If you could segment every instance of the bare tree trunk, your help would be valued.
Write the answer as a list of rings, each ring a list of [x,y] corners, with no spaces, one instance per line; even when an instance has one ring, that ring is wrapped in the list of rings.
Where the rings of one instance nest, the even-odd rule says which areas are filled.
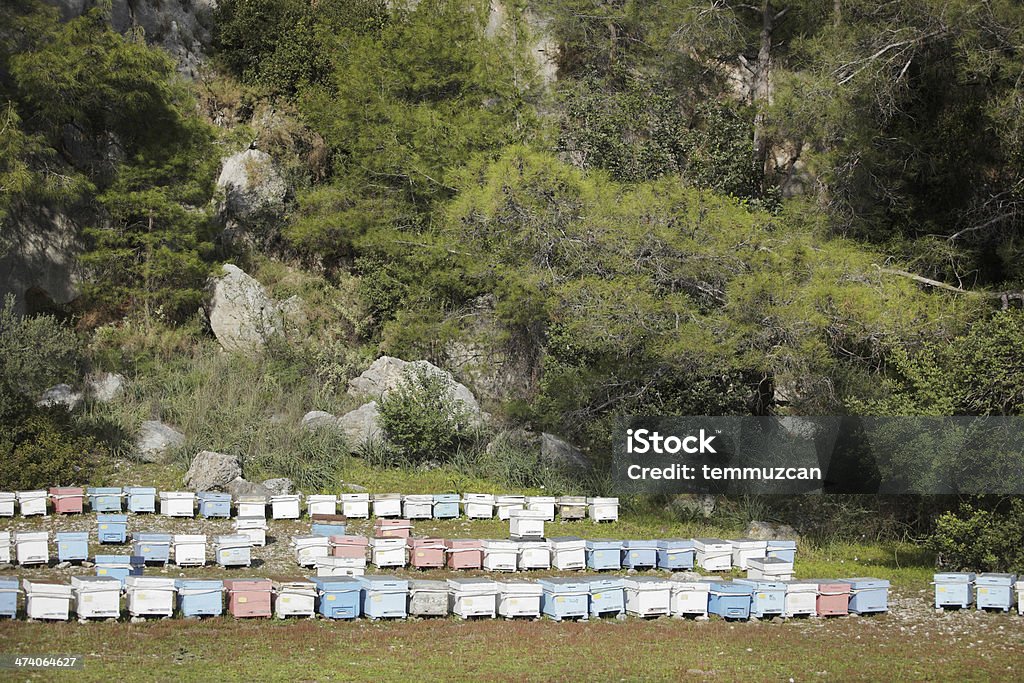
[[[769,147],[765,132],[767,116],[766,112],[770,91],[770,76],[772,45],[772,34],[774,26],[775,16],[770,0],[764,0],[761,8],[762,22],[759,50],[753,73],[752,102],[756,110],[753,125],[753,142],[754,150],[753,169],[758,180],[760,192],[763,193],[766,187],[767,165]]]

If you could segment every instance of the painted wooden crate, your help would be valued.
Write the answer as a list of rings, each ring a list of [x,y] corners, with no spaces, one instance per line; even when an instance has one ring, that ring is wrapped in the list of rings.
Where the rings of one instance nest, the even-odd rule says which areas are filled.
[[[75,610],[79,620],[94,619],[115,619],[120,617],[121,611],[121,583],[116,578],[107,576],[71,576],[71,585],[74,596]]]
[[[17,578],[8,578],[0,577],[0,618],[4,617],[14,619],[17,617],[18,605],[19,583]]]
[[[195,493],[186,491],[161,491],[159,494],[160,514],[165,516],[174,517],[183,517],[190,518],[195,515],[195,502],[196,498]]]
[[[403,496],[402,503],[403,517],[410,520],[419,519],[431,519],[433,516],[433,495],[427,494],[409,494]]]
[[[585,519],[587,514],[587,498],[582,496],[560,496],[557,502],[559,517],[564,521],[571,521]]]
[[[513,581],[497,582],[498,593],[497,614],[507,619],[513,619],[519,617],[535,619],[540,618],[543,589],[541,585],[535,582]]]
[[[53,487],[49,489],[49,496],[52,502],[55,514],[79,514],[83,512],[84,501],[85,493],[83,488],[77,487]]]
[[[373,494],[372,499],[374,516],[380,518],[397,518],[401,517],[402,503],[402,498],[400,493],[381,493],[379,494]]]
[[[409,519],[385,519],[377,518],[374,523],[374,535],[378,538],[398,538],[405,539],[411,537],[412,523]]]
[[[935,588],[935,605],[936,609],[951,607],[968,608],[974,601],[974,582],[976,577],[974,573],[936,573],[933,577],[933,584]]]
[[[976,600],[976,606],[978,610],[998,610],[1007,612],[1013,607],[1013,593],[1016,575],[1003,573],[982,573],[977,575],[975,580]],[[854,611],[852,598],[851,600],[851,611]]]
[[[621,570],[622,563],[623,542],[618,540],[604,539],[594,539],[586,541],[585,547],[586,551],[586,568],[596,571],[611,570]]]
[[[176,586],[175,579],[159,577],[129,576],[126,580],[125,590],[127,597],[127,605],[129,614],[134,617],[156,616],[167,617],[173,615],[176,595]]]
[[[0,517],[13,517],[15,510],[15,504],[17,500],[17,495],[13,492],[0,492]]]
[[[101,513],[119,513],[122,511],[123,499],[125,495],[121,487],[89,487],[86,492],[92,512]]]
[[[274,613],[277,618],[299,617],[312,618],[316,612],[315,608],[318,591],[317,584],[308,579],[298,578],[281,579],[274,583]]]
[[[281,494],[279,495],[271,495],[270,500],[271,514],[273,519],[299,519],[301,515],[301,496],[297,494]]]
[[[520,510],[525,509],[526,503],[526,497],[522,495],[499,495],[494,498],[496,514],[500,520],[508,521],[510,519],[512,510]]]
[[[498,539],[486,539],[482,541],[483,557],[483,569],[492,571],[515,572],[518,565],[518,545],[515,541]]]
[[[72,598],[72,585],[24,579],[22,585],[25,596],[26,615],[28,619],[43,620],[68,620]]]
[[[551,569],[551,552],[549,544],[545,541],[533,540],[535,541],[521,541],[517,542],[517,569],[521,571],[540,570]]]
[[[258,516],[236,517],[233,526],[236,534],[246,536],[249,540],[251,545],[255,547],[261,547],[266,545],[266,533],[268,526],[265,517]]]
[[[270,617],[272,613],[272,597],[273,587],[271,579],[255,578],[246,579],[225,579],[224,584],[227,594],[228,613],[235,618],[261,618]]]
[[[407,599],[409,584],[408,580],[398,578],[390,576],[374,575],[365,575],[357,578],[361,585],[361,613],[370,619],[395,618],[405,618],[407,614]]]
[[[447,493],[445,494],[435,494],[433,497],[433,507],[432,514],[434,519],[453,519],[459,517],[459,512],[460,496],[456,493]]]
[[[7,530],[0,531],[0,564],[10,564],[12,561],[12,554],[11,549],[12,547],[11,532]]]
[[[673,580],[672,585],[670,612],[673,616],[683,618],[691,617],[696,618],[707,617],[710,585],[707,581],[677,581]]]
[[[340,495],[340,501],[342,508],[342,514],[349,518],[358,519],[364,519],[369,518],[370,504],[370,494],[366,493],[346,493]]]
[[[787,586],[784,582],[779,582],[756,579],[746,579],[738,578],[733,580],[734,584],[750,586],[752,592],[751,596],[750,615],[756,618],[761,618],[784,615],[785,605]]]
[[[357,578],[340,576],[331,577],[312,577],[311,579],[317,587],[318,597],[318,610],[321,615],[330,619],[355,619],[360,615],[361,593],[362,585]]]
[[[557,498],[550,496],[528,496],[526,500],[526,509],[532,511],[542,513],[544,521],[554,521]]]
[[[622,578],[610,578],[592,578],[588,580],[589,592],[589,611],[591,617],[619,617],[624,616],[626,611],[625,584]]]
[[[139,532],[132,535],[132,545],[133,555],[141,557],[148,563],[167,563],[170,558],[170,549],[172,541],[172,534],[157,532]]]
[[[512,508],[509,512],[510,537],[517,540],[534,539],[544,539],[545,512],[520,508]]]
[[[49,536],[47,531],[35,532],[19,532],[14,533],[15,556],[19,565],[47,564],[49,560]]]
[[[229,518],[231,515],[231,497],[229,493],[204,491],[197,493],[199,512],[201,516],[208,519],[217,518]]]
[[[622,580],[625,590],[625,603],[627,614],[640,617],[651,617],[662,616],[670,614],[671,602],[672,582],[667,579],[652,577],[628,577]]]
[[[448,591],[446,582],[441,580],[425,580],[415,579],[409,581],[407,604],[407,612],[409,616],[422,617],[442,617],[448,615]]]
[[[708,571],[729,571],[732,566],[732,550],[730,542],[722,539],[714,538],[697,538],[693,540],[695,551],[695,558],[698,566]]]
[[[147,487],[131,486],[124,489],[127,508],[129,512],[136,513],[154,513],[156,510],[156,499],[157,493],[155,487]]]
[[[56,541],[58,557],[58,562],[75,562],[87,560],[89,556],[88,549],[89,536],[88,532],[57,532],[56,537]]]
[[[408,560],[408,565],[417,569],[438,569],[444,566],[446,557],[444,539],[427,537],[406,539]]]
[[[47,516],[48,509],[47,504],[48,498],[46,490],[33,490],[31,491],[18,491],[16,494],[21,516]]]
[[[673,571],[688,570],[694,568],[695,552],[692,539],[662,539],[657,541],[657,568]]]
[[[330,552],[330,542],[329,538],[325,536],[303,535],[297,535],[292,537],[290,543],[292,547],[296,563],[300,566],[307,567],[311,567],[315,566],[316,559],[329,556]]]
[[[732,554],[731,561],[733,566],[746,571],[749,567],[747,562],[752,559],[763,559],[767,557],[767,542],[763,540],[751,539],[743,539],[730,540]]]
[[[747,578],[752,579],[760,579],[774,581],[787,581],[793,579],[794,575],[794,567],[792,562],[779,558],[766,557],[764,558],[750,558],[747,562]]]
[[[796,547],[796,542],[791,540],[768,540],[766,550],[767,557],[781,559],[792,563],[795,561]]]
[[[589,610],[590,588],[588,580],[574,578],[557,577],[541,579],[538,582],[543,588],[542,603],[542,613],[555,621],[560,621],[564,619],[580,619],[585,620],[589,618]]]
[[[224,614],[223,602],[224,584],[222,580],[216,579],[177,579],[175,583],[177,594],[178,609],[184,617],[194,618],[220,616]]]
[[[206,552],[207,536],[203,534],[175,534],[172,539],[174,563],[180,567],[197,567],[206,565]]]
[[[786,586],[785,605],[783,615],[788,618],[803,616],[813,616],[817,614],[818,585],[810,582],[794,580],[784,582]]]
[[[100,544],[124,544],[127,540],[127,529],[128,515],[119,513],[107,513],[103,514],[97,514],[97,537]]]
[[[348,518],[343,515],[320,513],[314,513],[311,517],[311,535],[329,537],[346,535],[348,523]]]
[[[266,518],[266,511],[268,500],[265,496],[251,495],[240,496],[235,502],[236,512],[236,517],[249,519],[254,518]]]
[[[495,500],[493,494],[481,494],[469,493],[464,496],[463,501],[463,507],[464,515],[470,519],[491,519],[494,515],[494,506]]]
[[[447,580],[449,596],[449,604],[451,613],[465,619],[476,617],[484,617],[495,618],[497,613],[498,587],[496,582],[488,579],[480,578],[453,578]]]
[[[215,562],[220,566],[226,568],[251,566],[251,541],[249,537],[243,534],[229,534],[214,537],[214,550]]]
[[[367,563],[365,556],[361,557],[342,557],[329,556],[315,558],[314,568],[317,576],[360,576],[365,574]]]
[[[366,536],[350,535],[338,535],[329,537],[332,556],[342,558],[357,558],[365,560],[367,556],[367,549],[369,545],[369,540]]]
[[[583,539],[572,536],[565,537],[555,537],[548,539],[552,552],[552,567],[561,570],[577,570],[584,569],[586,565],[586,544]]]
[[[708,613],[719,616],[726,619],[745,620],[749,618],[750,612],[752,592],[751,586],[724,580],[708,580],[709,587],[708,596]]]
[[[444,542],[446,546],[447,564],[448,569],[481,569],[483,565],[483,550],[482,541],[478,539],[448,539]]]
[[[802,579],[801,581],[817,585],[817,591],[816,612],[818,616],[824,617],[829,616],[846,616],[849,612],[850,590],[850,584],[834,579]]]
[[[388,538],[374,538],[370,539],[371,560],[374,565],[380,568],[391,567],[403,567],[406,563],[406,543],[404,538],[399,538],[392,537]]]
[[[614,522],[618,520],[619,499],[614,497],[592,497],[587,499],[588,507],[588,516],[595,522]]]
[[[853,613],[863,614],[884,612],[888,610],[888,592],[890,584],[888,580],[871,577],[854,577],[841,580],[851,585],[849,611]]]
[[[652,569],[657,566],[658,548],[656,540],[634,540],[623,540],[622,557],[622,564],[624,568],[637,570],[648,569]]]
[[[140,556],[126,555],[96,555],[94,559],[95,565],[95,575],[100,576],[110,576],[118,579],[123,588],[128,576],[143,576],[145,560]]]
[[[338,498],[334,495],[322,494],[313,494],[306,497],[307,514],[312,518],[316,515],[337,515]]]

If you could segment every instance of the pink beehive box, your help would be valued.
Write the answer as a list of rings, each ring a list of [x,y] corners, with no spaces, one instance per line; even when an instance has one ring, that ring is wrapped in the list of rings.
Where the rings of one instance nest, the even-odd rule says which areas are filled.
[[[481,569],[483,561],[482,541],[478,539],[449,539],[445,541],[447,560],[448,569]]]
[[[367,549],[369,542],[367,538],[363,536],[349,535],[337,535],[329,537],[332,556],[337,557],[355,559],[366,559]]]
[[[422,569],[441,568],[445,565],[446,547],[443,539],[433,538],[409,538],[407,542],[409,561],[409,565],[415,568]]]
[[[377,538],[409,538],[411,534],[412,524],[410,520],[404,519],[385,519],[377,518],[374,524],[374,533]]]
[[[228,610],[231,615],[237,618],[264,617],[271,617],[271,610],[272,582],[268,579],[225,579],[224,586],[228,593]]]
[[[849,613],[850,584],[833,580],[806,579],[801,582],[816,584],[818,593],[816,606],[818,616],[845,616]]]
[[[53,487],[49,489],[49,495],[53,503],[55,513],[60,514],[77,514],[83,512],[84,489],[77,487]]]

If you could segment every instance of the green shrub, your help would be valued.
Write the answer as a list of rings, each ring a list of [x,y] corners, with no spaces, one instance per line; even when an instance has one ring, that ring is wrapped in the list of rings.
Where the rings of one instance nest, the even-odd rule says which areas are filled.
[[[990,510],[964,503],[958,512],[946,512],[937,519],[935,530],[928,542],[929,547],[937,553],[939,566],[955,570],[1024,572],[1024,547],[1021,543],[1021,531],[1024,527],[1024,500],[1016,498],[1004,505]]]
[[[100,474],[106,453],[105,447],[94,438],[77,432],[61,406],[50,410],[33,410],[31,414],[14,424],[0,425],[0,487],[7,489],[29,489],[57,485],[81,485],[95,483]]]

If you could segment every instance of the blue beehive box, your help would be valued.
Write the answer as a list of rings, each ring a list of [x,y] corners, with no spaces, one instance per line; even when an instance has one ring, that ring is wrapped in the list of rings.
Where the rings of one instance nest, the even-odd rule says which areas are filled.
[[[433,500],[433,517],[436,519],[450,519],[459,517],[459,512],[460,494],[435,494]]]
[[[884,612],[888,611],[888,590],[891,583],[887,580],[870,577],[857,577],[853,578],[841,579],[842,582],[849,583],[851,587],[851,595],[849,605],[849,612],[861,614]]]
[[[557,621],[568,618],[576,618],[587,619],[589,615],[590,585],[586,579],[566,578],[548,578],[538,580],[543,589],[542,604],[542,613],[547,616]]]
[[[657,541],[653,540],[627,540],[623,541],[622,554],[622,564],[624,568],[639,569],[644,569],[653,568],[657,567],[658,551]]]
[[[89,536],[88,532],[56,532],[56,540],[58,552],[58,560],[62,562],[67,561],[79,561],[88,559],[88,540]]]
[[[321,537],[342,536],[346,535],[347,525],[347,519],[344,515],[326,514],[313,514],[312,518],[310,535]]]
[[[357,578],[361,585],[361,611],[363,615],[372,619],[387,618],[405,618],[407,614],[408,581],[390,576],[372,575],[365,575]]]
[[[597,578],[589,580],[589,614],[594,617],[613,616],[617,617],[625,614],[625,590],[622,578]]]
[[[7,617],[13,619],[17,617],[17,599],[19,583],[17,578],[0,578],[0,617]]]
[[[991,609],[1005,611],[1009,611],[1013,603],[1013,591],[1016,575],[1001,573],[983,573],[977,575],[975,580],[976,594],[976,606],[978,610]]]
[[[106,543],[122,544],[126,542],[127,536],[127,514],[97,514],[97,532],[98,540],[101,544]]]
[[[685,570],[694,568],[694,548],[692,539],[666,539],[657,541],[657,564],[658,568],[669,570]]]
[[[223,612],[223,582],[218,579],[178,579],[175,583],[177,591],[178,607],[183,617],[188,617],[222,616]]]
[[[127,502],[127,508],[130,512],[137,513],[154,513],[156,509],[156,489],[152,487],[136,487],[125,487],[124,491]]]
[[[196,494],[199,502],[199,514],[205,518],[229,518],[231,507],[231,497],[229,493],[203,491]]]
[[[933,584],[935,588],[935,608],[940,609],[946,607],[953,607],[968,608],[973,601],[975,574],[971,573],[936,573],[933,577]]]
[[[708,614],[714,614],[729,619],[749,619],[752,594],[752,586],[721,580],[708,580],[710,588],[708,596]]]
[[[88,487],[86,493],[89,500],[90,508],[93,512],[102,513],[119,513],[122,509],[122,491],[121,487]]]
[[[767,543],[766,556],[769,558],[777,558],[792,563],[795,561],[796,547],[796,542],[791,540],[769,540]]]
[[[122,589],[125,584],[125,579],[129,576],[143,576],[144,561],[142,557],[123,555],[97,555],[94,559],[97,576],[109,576],[120,579]]]
[[[586,557],[587,567],[592,570],[621,570],[622,541],[602,539],[596,539],[586,541]]]
[[[146,562],[152,562],[165,563],[169,561],[170,546],[172,538],[171,534],[163,533],[144,532],[133,534],[133,554],[142,558]]]
[[[750,614],[756,618],[762,618],[768,616],[781,616],[785,610],[786,583],[781,582],[767,581],[756,579],[735,579],[733,583],[751,586],[752,592],[750,606]]]
[[[324,617],[334,619],[353,619],[359,616],[362,585],[357,578],[346,576],[326,576],[324,577],[313,577],[309,579],[316,584],[318,595],[318,611]]]

